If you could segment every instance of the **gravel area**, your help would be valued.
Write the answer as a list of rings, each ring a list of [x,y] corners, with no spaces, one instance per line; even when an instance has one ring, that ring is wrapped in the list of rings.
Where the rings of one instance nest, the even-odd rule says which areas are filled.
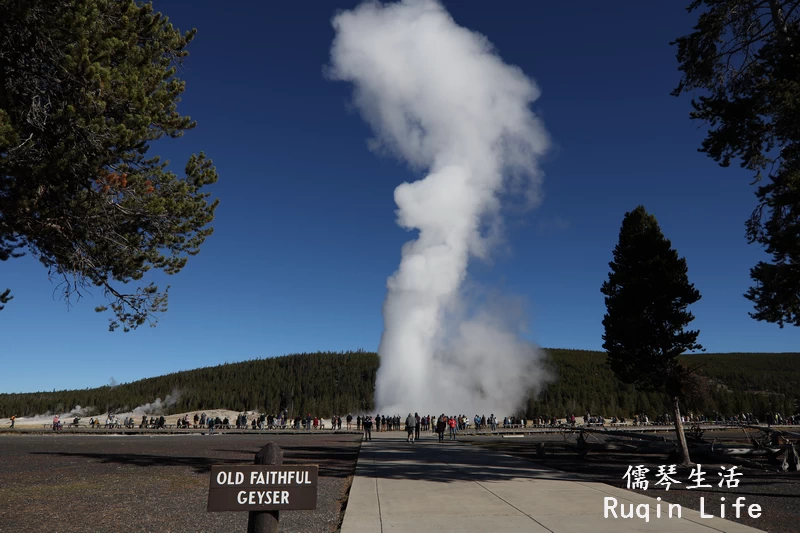
[[[742,473],[738,488],[718,487],[720,466],[728,468],[734,463],[714,458],[697,456],[693,457],[694,462],[702,465],[702,470],[706,472],[704,484],[712,484],[712,489],[686,489],[687,485],[696,484],[689,476],[692,469],[678,466],[674,479],[681,481],[681,485],[672,485],[667,492],[663,486],[654,486],[659,465],[668,465],[674,463],[665,457],[624,453],[591,453],[583,458],[573,451],[564,449],[564,437],[560,435],[537,435],[517,439],[483,438],[478,437],[469,439],[473,444],[484,446],[503,453],[527,459],[537,464],[580,475],[585,481],[600,482],[626,489],[627,480],[623,478],[629,466],[643,465],[651,470],[646,474],[650,484],[647,491],[635,491],[654,498],[661,497],[663,502],[679,504],[684,507],[700,511],[700,497],[705,499],[705,512],[720,516],[720,498],[724,497],[727,505],[725,518],[772,533],[797,533],[800,514],[800,472],[779,472],[765,464],[763,468],[738,465],[736,471]],[[731,505],[739,495],[746,498],[741,517],[737,519]],[[755,519],[748,517],[747,508],[751,504],[760,504],[762,515]],[[545,442],[545,457],[536,455],[536,442]],[[714,438],[724,441],[726,435],[722,433],[715,433]],[[730,437],[740,436],[741,432],[730,432]],[[666,512],[667,506],[662,503],[662,509]],[[573,442],[575,437],[567,438]]]
[[[307,435],[263,435],[89,436],[50,435],[0,437],[0,462],[4,466],[0,488],[0,533],[50,531],[56,533],[78,532],[95,533],[115,532],[182,533],[247,531],[248,512],[206,513],[210,467],[219,464],[252,464],[255,453],[271,440],[284,450],[284,464],[319,464],[318,500],[317,509],[312,511],[283,511],[280,516],[281,532],[326,533],[336,531],[340,525],[360,446],[360,435],[332,433]]]

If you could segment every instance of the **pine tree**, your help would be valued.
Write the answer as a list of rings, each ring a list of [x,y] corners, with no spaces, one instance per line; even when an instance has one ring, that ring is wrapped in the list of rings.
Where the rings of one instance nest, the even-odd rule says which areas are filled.
[[[614,250],[608,280],[601,285],[608,311],[603,320],[605,330],[603,348],[607,351],[607,363],[622,382],[635,385],[639,390],[660,392],[668,395],[673,406],[676,430],[684,463],[688,464],[690,460],[681,422],[679,402],[689,379],[686,368],[680,365],[677,358],[685,351],[702,350],[702,346],[696,342],[700,331],[685,331],[686,326],[695,318],[686,308],[700,299],[700,292],[689,283],[687,265],[663,234],[654,216],[647,213],[644,207],[640,206],[624,216],[617,246]]]
[[[800,326],[800,178],[800,26],[800,0],[694,0],[687,10],[700,13],[693,32],[676,40],[679,68],[683,75],[674,95],[690,91],[700,94],[692,102],[691,117],[709,125],[701,150],[725,168],[736,159],[762,183],[755,191],[759,203],[745,224],[748,242],[761,244],[771,257],[771,262],[760,261],[750,271],[754,284],[744,296],[754,303],[755,311],[749,314],[756,320]]]
[[[1,0],[0,5],[0,262],[29,253],[42,263],[59,286],[67,303],[92,285],[102,289],[113,314],[109,328],[131,329],[148,322],[154,325],[156,313],[166,310],[167,292],[151,284],[125,291],[126,283],[140,281],[150,269],[160,269],[169,274],[177,274],[210,234],[216,204],[202,188],[217,181],[217,172],[202,152],[188,158],[181,178],[156,156],[147,154],[151,143],[165,136],[176,138],[196,125],[176,109],[186,85],[175,75],[187,52],[185,48],[195,35],[194,29],[183,34],[149,4],[128,0]],[[0,289],[0,308],[10,300],[10,291]]]

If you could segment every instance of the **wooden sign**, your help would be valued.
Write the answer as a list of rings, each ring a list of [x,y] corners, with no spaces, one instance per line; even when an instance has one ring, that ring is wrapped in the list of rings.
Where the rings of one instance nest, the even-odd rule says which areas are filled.
[[[207,511],[213,512],[240,511],[312,510],[317,508],[318,465],[279,466],[269,465],[237,465],[235,466],[212,466]]]

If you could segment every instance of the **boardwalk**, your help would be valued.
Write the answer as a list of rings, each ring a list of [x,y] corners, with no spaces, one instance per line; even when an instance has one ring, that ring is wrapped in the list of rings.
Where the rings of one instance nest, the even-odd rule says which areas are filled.
[[[405,442],[404,434],[394,433],[373,433],[373,441],[362,444],[341,533],[413,532],[417,533],[451,531],[484,533],[523,532],[583,533],[596,532],[754,533],[760,530],[718,518],[701,518],[700,513],[684,507],[681,518],[666,518],[668,505],[656,499],[601,483],[587,482],[574,475],[537,467],[529,462],[457,441],[440,444],[429,434],[421,441],[412,445]],[[616,498],[620,504],[648,504],[649,522],[641,518],[604,518],[603,506],[606,497]],[[662,518],[655,518],[658,503],[662,507]]]

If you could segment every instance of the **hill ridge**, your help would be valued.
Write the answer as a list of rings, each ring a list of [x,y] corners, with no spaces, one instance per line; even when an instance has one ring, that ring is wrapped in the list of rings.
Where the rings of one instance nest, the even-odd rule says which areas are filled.
[[[78,409],[87,416],[96,412],[124,412],[143,406],[169,413],[225,407],[234,410],[310,412],[323,416],[373,409],[375,375],[379,360],[377,353],[360,349],[355,351],[319,351],[252,359],[180,371],[121,384],[76,390],[0,394],[0,417],[25,416]],[[687,354],[681,357],[703,365],[702,387],[686,402],[686,411],[709,414],[751,412],[759,416],[771,411],[787,415],[797,413],[800,399],[800,352],[755,353],[745,352]],[[630,416],[635,413],[645,413],[652,417],[670,411],[663,398],[619,383],[604,363],[606,353],[593,350],[543,348],[548,355],[545,364],[557,378],[537,394],[531,394],[521,406],[518,414],[526,416],[594,413],[609,416]]]

